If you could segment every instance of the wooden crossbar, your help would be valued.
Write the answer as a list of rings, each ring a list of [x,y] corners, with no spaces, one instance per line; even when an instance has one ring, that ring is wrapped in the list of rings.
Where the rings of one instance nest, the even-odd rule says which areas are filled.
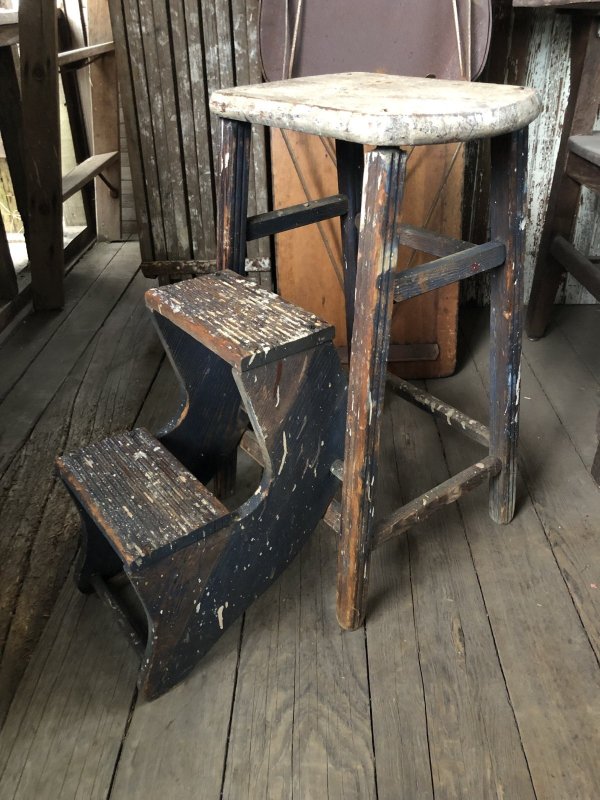
[[[489,242],[482,245],[477,245],[465,250],[442,257],[426,264],[408,269],[396,274],[395,278],[394,301],[403,301],[497,267],[504,263],[506,250],[504,244],[499,242]]]
[[[110,610],[114,613],[117,623],[126,636],[131,646],[140,658],[144,655],[145,649],[145,642],[136,627],[131,616],[116,594],[100,575],[93,575],[90,580],[97,595]]]
[[[63,51],[58,54],[58,64],[60,68],[68,65],[72,67],[80,67],[88,65],[91,61],[101,56],[114,52],[114,42],[110,41],[71,50]]]
[[[425,411],[432,414],[467,436],[485,447],[489,446],[490,437],[488,428],[478,421],[471,418],[460,411],[410,383],[388,372],[386,385],[392,392]]]
[[[550,253],[560,264],[564,268],[571,274],[597,299],[600,298],[600,270],[597,264],[586,257],[562,236],[556,236],[553,241],[550,248]]]
[[[348,202],[345,195],[339,194],[332,196],[249,217],[247,218],[246,238],[248,241],[290,230],[345,214],[348,208]]]
[[[467,492],[475,488],[491,476],[499,473],[501,468],[500,460],[492,456],[487,456],[480,461],[409,502],[387,517],[376,526],[373,538],[372,548],[380,546],[393,537],[399,535],[417,523],[424,520],[437,510],[458,500]]]
[[[376,548],[393,538],[400,535],[416,524],[425,520],[437,510],[458,500],[466,493],[475,488],[491,476],[498,474],[501,468],[500,460],[491,456],[487,456],[480,461],[404,505],[388,516],[377,525],[373,534],[372,549]],[[341,505],[335,498],[327,509],[324,520],[335,533],[339,534],[341,523]],[[331,471],[341,480],[341,462],[335,462]]]
[[[411,248],[415,250],[435,256],[439,258],[463,251],[475,247],[472,243],[454,238],[444,234],[434,232],[423,228],[407,225],[400,225],[399,238],[400,244]]]
[[[93,155],[76,166],[62,178],[62,199],[65,201],[81,189],[88,183],[99,175],[102,171],[115,162],[118,158],[119,153],[115,151],[109,153]]]

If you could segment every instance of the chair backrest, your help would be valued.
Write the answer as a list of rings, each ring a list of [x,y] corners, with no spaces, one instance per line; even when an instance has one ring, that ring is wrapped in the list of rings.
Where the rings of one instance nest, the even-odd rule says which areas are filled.
[[[413,76],[434,76],[439,78],[474,79],[483,69],[489,48],[491,31],[491,0],[367,0],[284,0],[261,0],[260,41],[263,70],[266,80],[278,80],[289,77],[351,71],[368,71]]]

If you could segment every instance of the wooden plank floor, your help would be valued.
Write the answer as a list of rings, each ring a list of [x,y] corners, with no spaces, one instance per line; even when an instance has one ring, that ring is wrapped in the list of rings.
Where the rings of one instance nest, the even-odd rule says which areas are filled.
[[[355,633],[342,633],[335,622],[335,546],[330,532],[322,525],[282,578],[229,631],[183,683],[151,704],[140,700],[135,692],[136,659],[108,613],[95,597],[79,595],[67,577],[75,548],[77,523],[66,496],[51,475],[55,452],[138,422],[155,429],[167,416],[175,396],[174,377],[155,339],[142,303],[145,281],[135,274],[136,245],[101,245],[72,274],[68,305],[63,315],[27,319],[0,346],[2,412],[2,617],[4,649],[0,672],[6,707],[35,642],[43,631],[11,703],[0,738],[0,798],[218,799],[261,798],[376,798],[386,800],[433,798],[595,798],[600,784],[600,493],[588,474],[594,453],[600,377],[600,307],[560,307],[547,338],[524,346],[518,514],[512,525],[500,529],[489,521],[485,489],[476,492],[375,553],[367,625]],[[400,400],[390,397],[384,417],[382,472],[377,501],[381,514],[480,458],[482,449]],[[487,322],[480,312],[464,316],[461,365],[456,376],[429,384],[429,390],[485,422],[487,399]],[[257,477],[249,466],[243,474],[244,493]]]

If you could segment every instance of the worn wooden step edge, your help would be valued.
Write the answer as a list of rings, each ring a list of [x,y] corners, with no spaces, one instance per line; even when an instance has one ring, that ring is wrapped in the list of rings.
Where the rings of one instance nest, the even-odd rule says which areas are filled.
[[[200,530],[204,538],[224,526],[231,515],[227,508],[202,484],[190,473],[145,429],[138,428],[131,431],[115,435],[71,453],[56,458],[56,469],[76,499],[110,543],[124,564],[131,568],[149,564],[196,541]],[[158,483],[165,466],[176,473],[178,489],[181,493],[178,502],[183,507],[194,504],[193,515],[188,512],[187,529],[175,530],[161,522],[161,514],[166,521],[164,503],[148,503],[139,514],[130,511],[127,516],[138,522],[128,531],[120,527],[108,501],[103,503],[98,497],[118,476],[120,490],[132,486],[131,500],[139,500],[142,494],[146,497],[146,491],[135,493],[133,486],[141,487],[140,477],[145,476],[157,499],[171,493],[169,481]],[[137,532],[145,523],[161,531],[162,541],[146,541],[147,550],[141,547]],[[116,458],[119,445],[124,438],[136,452],[132,460],[126,452],[120,460]],[[157,468],[149,477],[147,465],[155,451],[159,451],[163,464],[154,464]],[[109,444],[114,448],[112,456],[109,447],[101,456],[99,448]],[[129,463],[133,466],[128,480],[126,467]],[[146,459],[134,457],[145,451]],[[104,476],[109,476],[108,483],[103,487]],[[199,496],[203,501],[202,507],[198,506]],[[111,493],[110,500],[116,500]]]
[[[119,153],[115,151],[113,152],[93,155],[77,165],[62,178],[62,196],[63,202],[80,190],[109,166],[113,164],[119,157]]]
[[[280,296],[259,287],[253,282],[229,270],[222,270],[208,275],[147,291],[145,296],[148,308],[191,336],[235,368],[243,372],[332,341],[335,331],[334,327],[313,314],[283,300]]]

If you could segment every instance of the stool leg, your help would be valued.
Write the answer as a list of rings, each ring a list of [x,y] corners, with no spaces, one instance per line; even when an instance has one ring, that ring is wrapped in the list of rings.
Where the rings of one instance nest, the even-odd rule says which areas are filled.
[[[221,119],[220,173],[217,210],[217,269],[229,269],[243,275],[245,271],[247,208],[250,153],[251,127],[249,123],[226,119]]]
[[[365,610],[372,529],[373,508],[372,497],[377,468],[380,422],[384,393],[394,288],[393,274],[397,263],[398,237],[397,218],[403,190],[406,154],[394,148],[381,148],[367,154],[363,194],[356,291],[356,304],[349,381],[340,536],[338,557],[337,608],[338,621],[343,628],[354,629],[361,625]]]
[[[506,242],[506,260],[503,266],[493,271],[491,278],[490,345],[490,454],[500,459],[502,467],[501,472],[490,480],[489,510],[493,521],[504,524],[510,522],[514,513],[517,464],[518,425],[523,304],[523,278],[524,224],[526,205],[527,129],[494,138],[491,145],[492,161],[490,209],[492,239]]]
[[[348,201],[348,210],[346,214],[340,217],[344,268],[344,286],[347,340],[349,351],[351,346],[354,316],[356,278],[358,245],[358,230],[356,224],[356,219],[361,209],[361,199],[364,165],[364,150],[362,144],[336,140],[337,171],[338,177],[338,192],[346,196]]]
[[[220,176],[217,203],[217,269],[228,269],[244,276],[245,272],[247,211],[251,132],[250,123],[221,118]],[[230,454],[223,467],[216,472],[214,485],[217,497],[224,500],[235,491],[237,464],[237,449]]]

